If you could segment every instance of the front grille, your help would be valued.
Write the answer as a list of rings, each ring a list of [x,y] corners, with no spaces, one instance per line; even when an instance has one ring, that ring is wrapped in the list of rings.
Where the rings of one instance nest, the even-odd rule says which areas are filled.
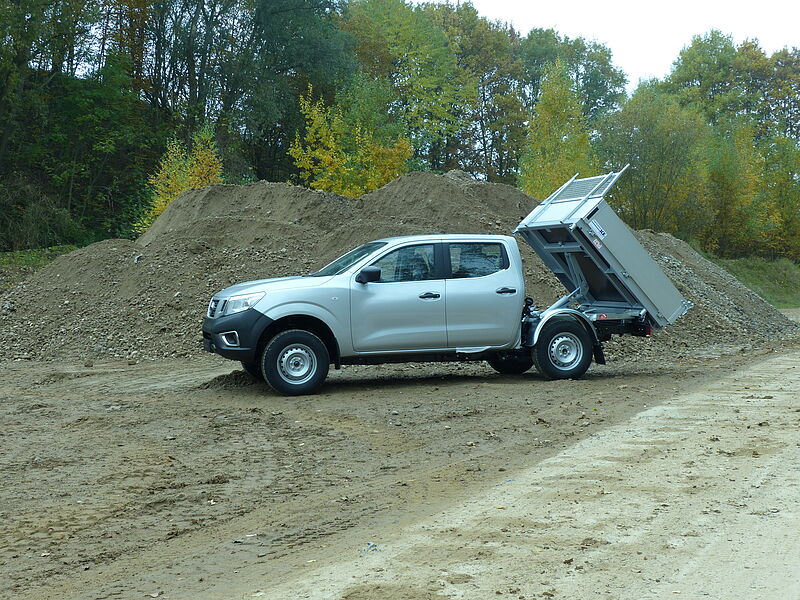
[[[213,318],[217,310],[220,300],[212,298],[208,306],[207,314],[209,318]]]

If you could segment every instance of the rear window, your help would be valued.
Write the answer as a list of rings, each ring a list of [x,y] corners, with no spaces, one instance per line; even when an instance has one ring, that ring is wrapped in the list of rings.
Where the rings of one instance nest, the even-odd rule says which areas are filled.
[[[471,243],[453,243],[449,244],[451,273],[453,278],[465,278],[480,277],[492,274],[505,269],[505,263],[502,245],[498,243]]]

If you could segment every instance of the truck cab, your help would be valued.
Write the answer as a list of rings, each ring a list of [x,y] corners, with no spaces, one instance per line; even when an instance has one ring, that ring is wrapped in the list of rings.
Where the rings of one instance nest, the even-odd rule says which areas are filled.
[[[282,393],[308,393],[317,388],[319,376],[331,364],[366,364],[415,360],[452,360],[469,355],[483,357],[520,346],[521,320],[525,300],[520,253],[514,237],[497,235],[421,235],[380,239],[361,245],[316,272],[306,276],[268,279],[236,285],[221,291],[211,299],[203,328],[205,350],[242,362],[249,373],[264,379]],[[264,354],[278,333],[285,350],[274,349],[275,360],[264,363]]]

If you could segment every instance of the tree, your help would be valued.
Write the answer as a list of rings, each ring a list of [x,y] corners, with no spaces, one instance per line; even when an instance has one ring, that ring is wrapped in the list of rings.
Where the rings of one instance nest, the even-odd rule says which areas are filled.
[[[611,51],[605,46],[596,42],[588,42],[581,37],[573,40],[566,36],[562,37],[554,29],[531,29],[527,36],[521,40],[521,58],[524,69],[524,82],[528,105],[533,106],[541,92],[541,87],[548,65],[558,60],[563,64],[581,98],[584,114],[591,122],[604,113],[617,107],[624,96],[624,87],[627,80],[624,72],[613,66]]]
[[[774,53],[770,59],[772,74],[767,95],[766,117],[770,124],[770,129],[774,135],[790,137],[800,144],[800,49],[795,47],[790,50],[784,49]]]
[[[463,108],[471,103],[474,90],[466,73],[458,67],[455,55],[443,31],[435,25],[424,9],[411,7],[402,0],[365,0],[349,4],[344,14],[343,27],[355,37],[357,55],[363,71],[374,78],[389,80],[397,98],[396,107],[397,115],[404,122],[414,147],[418,167],[440,170],[457,166],[450,159],[452,154],[447,147],[448,141],[463,127],[466,116]]]
[[[410,140],[393,132],[393,127],[381,124],[374,113],[368,115],[363,112],[363,103],[368,101],[363,93],[373,88],[361,81],[353,83],[359,88],[351,90],[342,106],[326,107],[322,99],[314,100],[311,86],[301,98],[301,110],[306,120],[306,131],[302,139],[298,133],[289,151],[293,158],[303,180],[309,187],[352,197],[358,197],[387,183],[406,171],[406,165],[412,153]]]
[[[629,225],[635,229],[646,228],[670,232],[686,239],[694,237],[708,226],[708,209],[706,203],[704,153],[707,136],[707,127],[701,115],[694,109],[681,107],[674,97],[659,91],[654,83],[644,83],[639,86],[633,95],[618,112],[608,115],[598,124],[599,134],[597,145],[603,164],[610,168],[619,168],[630,163],[629,172],[617,183],[610,197],[610,201]]]
[[[557,61],[546,69],[540,96],[529,125],[528,138],[521,162],[520,185],[526,193],[542,200],[576,173],[591,175],[596,166],[590,145],[588,129],[583,113],[580,100],[562,63]]]
[[[423,7],[436,25],[442,29],[455,53],[459,68],[466,72],[476,92],[471,103],[462,107],[465,116],[462,127],[449,139],[447,147],[460,167],[478,177],[485,177],[488,181],[514,184],[518,174],[518,162],[525,140],[525,124],[527,116],[522,85],[523,71],[519,53],[520,40],[513,28],[503,24],[491,22],[479,16],[477,10],[469,3],[455,4],[427,4]]]
[[[735,117],[749,120],[756,124],[756,134],[759,138],[769,134],[769,97],[774,77],[774,66],[755,40],[747,40],[738,46],[734,45],[732,37],[713,29],[706,35],[694,37],[689,45],[682,50],[664,84],[664,89],[677,96],[682,105],[691,105],[702,112],[711,124],[721,123]]]
[[[152,192],[150,205],[134,226],[136,233],[143,233],[181,193],[190,189],[196,189],[222,182],[222,163],[218,157],[212,127],[206,123],[193,135],[191,151],[187,151],[183,143],[176,139],[170,140],[155,172],[148,179]]]
[[[795,140],[784,136],[776,136],[764,143],[764,204],[761,212],[765,215],[762,239],[773,255],[785,256],[796,262],[800,262],[800,149]]]
[[[665,90],[675,94],[683,105],[690,104],[704,113],[711,122],[715,122],[720,115],[733,113],[740,102],[739,91],[735,88],[733,75],[736,58],[736,50],[731,37],[717,30],[712,30],[706,35],[693,37],[690,45],[683,48],[674,64],[672,71],[665,81]]]
[[[759,212],[756,205],[761,186],[762,158],[754,146],[755,129],[751,124],[733,123],[726,127],[718,127],[709,137],[707,153],[707,205],[711,212],[709,224],[701,236],[704,248],[719,255],[729,257],[757,252],[756,242]]]

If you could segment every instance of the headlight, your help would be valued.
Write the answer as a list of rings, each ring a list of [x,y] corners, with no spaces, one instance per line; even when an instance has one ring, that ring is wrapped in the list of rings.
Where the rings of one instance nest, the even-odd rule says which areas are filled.
[[[250,294],[233,296],[226,301],[224,309],[224,315],[228,315],[240,312],[248,309],[252,307],[265,296],[265,292],[259,292]]]

